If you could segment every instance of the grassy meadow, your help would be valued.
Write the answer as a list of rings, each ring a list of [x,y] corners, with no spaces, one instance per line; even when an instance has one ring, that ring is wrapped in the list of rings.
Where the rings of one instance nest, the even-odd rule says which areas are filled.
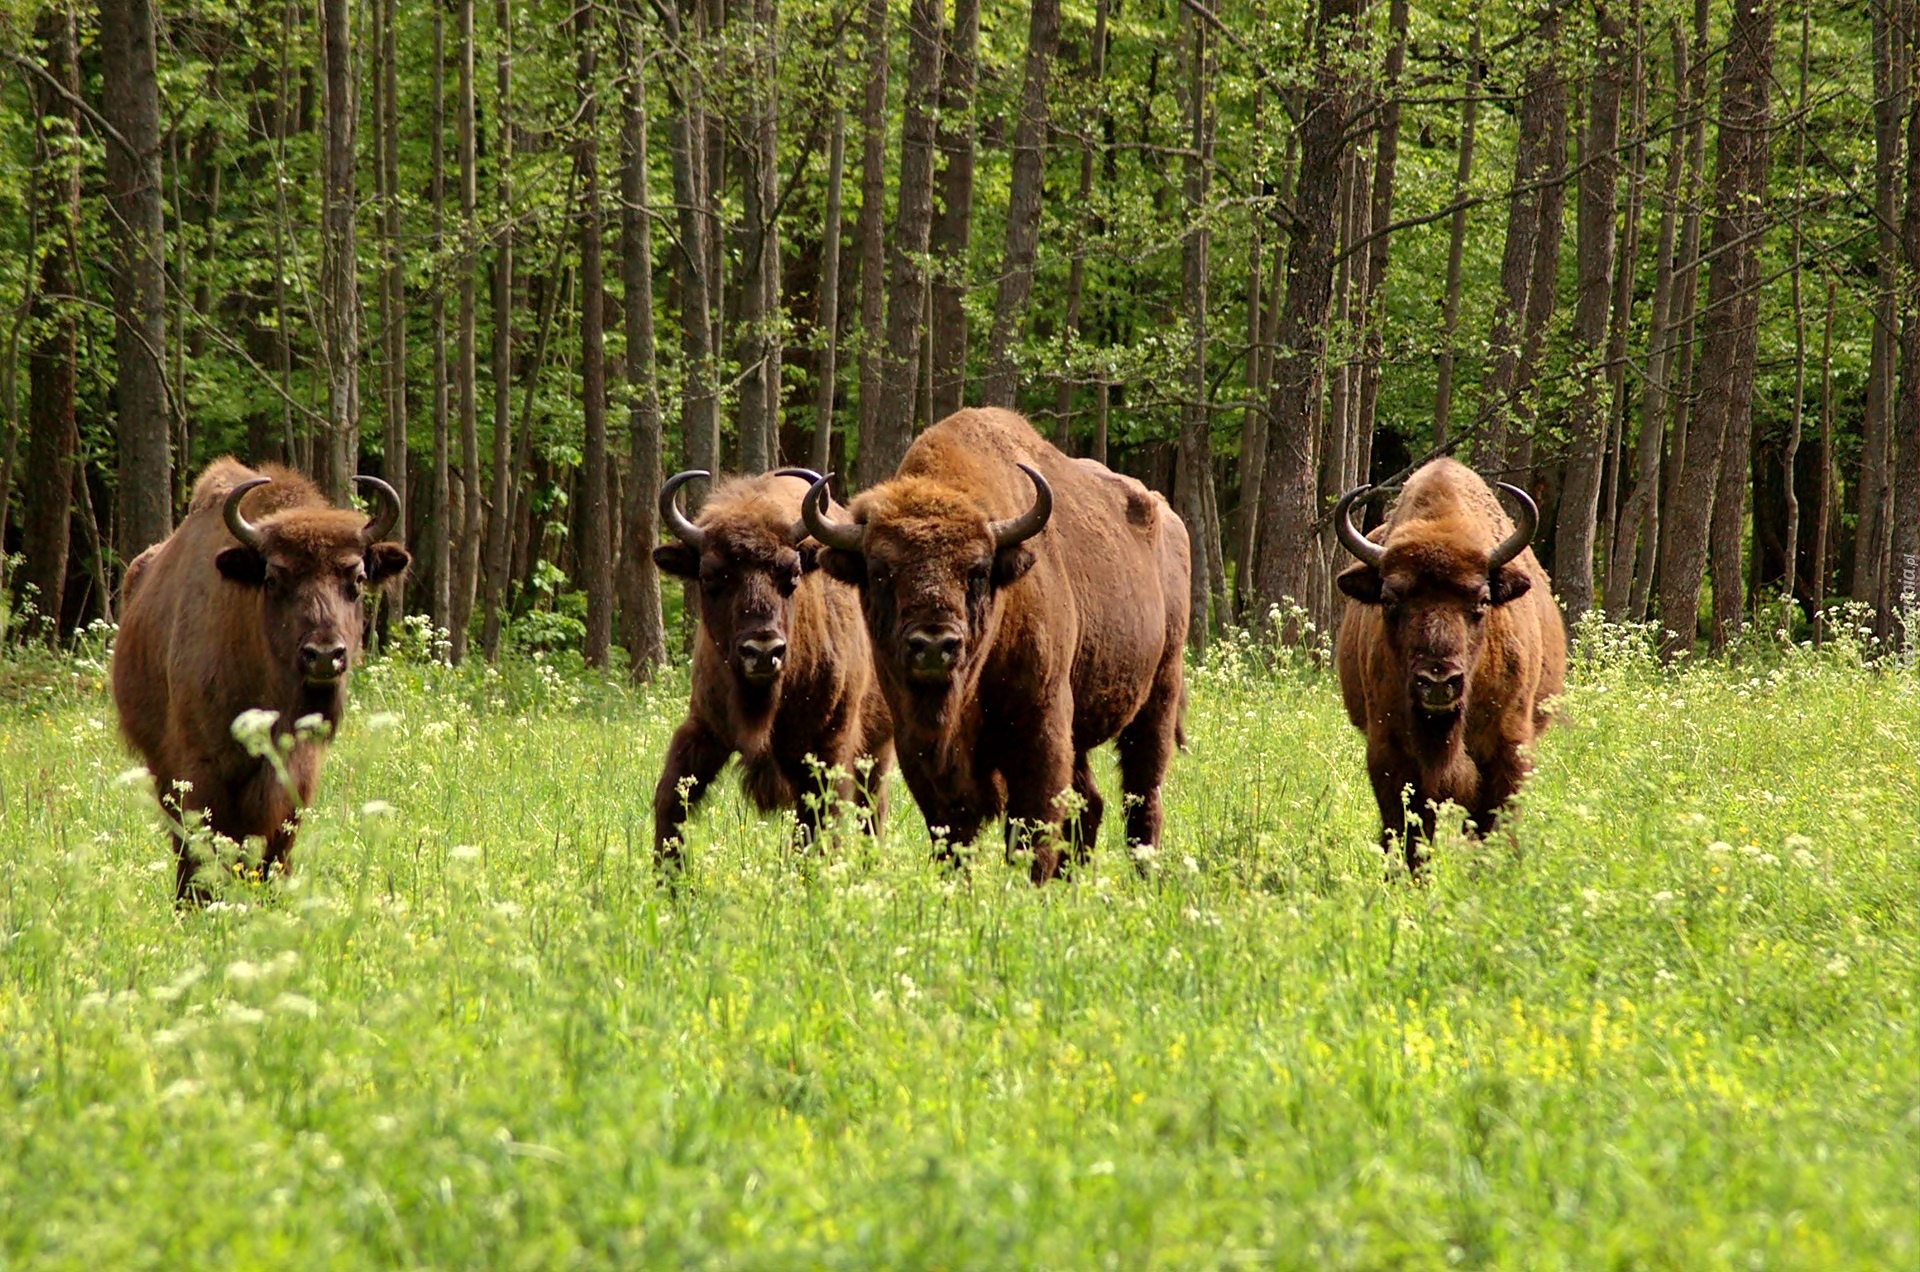
[[[1920,1258],[1919,708],[1913,668],[1864,667],[1854,647],[1764,649],[1670,673],[1630,633],[1592,632],[1517,818],[1485,845],[1446,839],[1424,883],[1386,875],[1360,751],[1328,674],[1226,648],[1193,671],[1188,751],[1172,767],[1165,847],[1143,878],[1122,855],[1113,763],[1099,769],[1110,812],[1091,875],[1036,892],[990,837],[963,874],[930,863],[923,824],[899,786],[886,835],[802,857],[725,782],[692,824],[686,885],[658,888],[650,862],[650,792],[685,693],[684,674],[640,692],[530,662],[460,671],[394,658],[357,673],[353,708],[283,886],[230,882],[207,910],[176,914],[157,811],[116,736],[101,656],[0,662],[0,1265],[68,1267],[1381,1267],[1912,1268]]]

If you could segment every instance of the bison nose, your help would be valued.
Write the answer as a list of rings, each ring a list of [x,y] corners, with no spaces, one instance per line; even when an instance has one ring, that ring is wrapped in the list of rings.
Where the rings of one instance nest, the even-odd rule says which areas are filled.
[[[336,679],[345,673],[347,664],[347,652],[344,643],[307,643],[302,645],[300,653],[303,673],[309,681],[326,681]]]
[[[918,678],[942,678],[950,672],[958,658],[962,643],[962,635],[949,629],[917,630],[907,636],[904,643],[910,671]]]
[[[744,669],[749,679],[768,680],[778,675],[783,665],[788,643],[781,637],[742,638],[739,644]]]
[[[1423,709],[1438,712],[1447,711],[1457,707],[1464,693],[1464,676],[1443,667],[1416,668],[1413,675],[1415,695]]]

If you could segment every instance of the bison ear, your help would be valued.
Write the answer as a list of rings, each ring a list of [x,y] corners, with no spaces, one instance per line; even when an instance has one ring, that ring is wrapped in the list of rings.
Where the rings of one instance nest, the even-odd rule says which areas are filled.
[[[1502,605],[1527,594],[1532,586],[1532,578],[1516,563],[1509,563],[1492,572],[1489,578],[1490,601],[1496,605]]]
[[[411,565],[411,555],[405,547],[395,542],[377,542],[367,548],[364,558],[369,584],[376,586],[392,582],[400,578]]]
[[[1378,569],[1364,563],[1355,563],[1342,571],[1336,578],[1336,584],[1339,590],[1353,600],[1363,604],[1376,605],[1381,603],[1382,579]]]
[[[828,546],[819,549],[816,555],[817,565],[831,577],[843,583],[857,587],[864,585],[867,576],[865,554]]]
[[[995,589],[1003,588],[1017,582],[1035,565],[1036,558],[1033,552],[1023,544],[1017,544],[999,550],[995,556],[992,573],[992,584]]]
[[[233,582],[250,586],[263,586],[266,580],[267,570],[265,558],[256,550],[243,546],[235,546],[223,550],[216,555],[216,565],[221,575]]]
[[[667,574],[687,580],[696,580],[699,574],[699,553],[685,542],[673,540],[656,547],[653,552],[653,558],[658,568]]]
[[[797,549],[800,561],[800,570],[803,575],[815,571],[819,566],[819,554],[821,550],[817,544],[810,542],[800,545]]]

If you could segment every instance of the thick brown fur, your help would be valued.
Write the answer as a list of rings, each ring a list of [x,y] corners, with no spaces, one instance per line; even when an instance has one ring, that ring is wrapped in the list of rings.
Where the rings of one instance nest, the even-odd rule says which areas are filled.
[[[288,791],[268,764],[248,753],[230,732],[233,718],[252,707],[278,711],[275,736],[292,739],[296,719],[318,714],[329,737],[343,714],[347,682],[345,673],[322,684],[302,671],[301,646],[319,643],[343,648],[346,668],[357,658],[365,624],[360,588],[397,580],[408,565],[407,552],[396,543],[364,544],[365,513],[331,507],[306,477],[273,465],[254,471],[229,457],[211,463],[196,483],[188,515],[169,538],[143,552],[126,571],[111,679],[122,733],[152,773],[158,798],[186,819],[202,813],[213,833],[239,843],[253,836],[264,840],[262,869],[285,868],[299,808],[312,801],[325,743],[313,738],[294,740],[286,761],[294,790]],[[256,476],[272,480],[242,497],[241,514],[263,534],[264,555],[239,545],[223,522],[223,504],[230,489]],[[178,899],[204,897],[187,843],[176,835]]]
[[[929,824],[951,849],[971,843],[986,822],[1008,816],[1010,846],[1026,827],[1036,884],[1060,869],[1062,841],[1083,861],[1097,835],[1103,804],[1087,762],[1090,748],[1117,739],[1129,846],[1157,847],[1161,828],[1160,786],[1176,740],[1184,697],[1183,652],[1187,626],[1189,551],[1186,529],[1160,496],[1093,461],[1068,458],[1011,410],[968,408],[933,425],[912,444],[895,477],[854,499],[851,519],[866,526],[863,553],[822,549],[822,568],[858,584],[880,678],[893,714],[900,767]],[[1034,503],[1035,488],[1016,464],[1037,468],[1054,492],[1052,518],[1036,537],[995,551],[988,522],[1020,515]],[[964,633],[950,679],[937,685],[915,677],[908,668],[907,635],[931,630]],[[1068,825],[1060,797],[1070,789],[1080,797],[1082,810]]]
[[[1487,566],[1492,549],[1513,531],[1513,524],[1491,489],[1474,471],[1450,459],[1438,459],[1411,475],[1383,524],[1368,536],[1386,547],[1379,569],[1355,561],[1338,577],[1347,602],[1336,646],[1336,661],[1348,716],[1365,735],[1370,778],[1383,821],[1383,847],[1399,840],[1411,868],[1418,868],[1421,841],[1433,835],[1436,804],[1450,800],[1466,810],[1474,830],[1484,835],[1531,770],[1531,744],[1549,722],[1550,701],[1565,687],[1566,633],[1545,572],[1529,547],[1490,577]],[[1443,712],[1423,708],[1416,690],[1415,669],[1434,677],[1450,674],[1463,679],[1457,707]],[[1419,819],[1410,834],[1405,812],[1410,805]]]
[[[741,754],[743,788],[762,812],[791,807],[808,839],[833,808],[820,806],[821,793],[861,809],[868,828],[876,831],[884,814],[884,782],[892,757],[890,718],[873,673],[871,652],[855,592],[814,570],[817,544],[788,540],[809,484],[801,478],[772,474],[726,480],[713,489],[695,522],[706,535],[703,552],[676,540],[655,550],[660,568],[699,586],[701,627],[695,644],[692,687],[687,716],[673,736],[654,796],[656,862],[678,865],[684,820],[733,753]],[[747,676],[739,641],[778,637],[787,643],[782,667],[769,682]],[[816,764],[842,773],[824,793]]]

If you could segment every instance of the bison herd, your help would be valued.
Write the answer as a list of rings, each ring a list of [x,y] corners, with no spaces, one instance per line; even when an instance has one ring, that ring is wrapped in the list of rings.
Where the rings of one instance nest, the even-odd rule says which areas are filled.
[[[1094,461],[1067,457],[1011,411],[969,408],[918,436],[893,477],[839,506],[829,494],[831,477],[796,468],[715,483],[695,518],[682,511],[682,489],[711,475],[684,471],[664,483],[659,513],[670,538],[652,553],[661,570],[684,580],[699,615],[688,710],[669,747],[654,795],[656,864],[677,867],[685,817],[735,753],[748,797],[762,810],[792,809],[804,839],[838,806],[878,829],[886,774],[896,762],[943,856],[953,858],[990,822],[1005,819],[1007,851],[1028,853],[1036,885],[1085,863],[1103,814],[1088,752],[1111,739],[1117,745],[1127,847],[1144,862],[1162,835],[1161,785],[1182,731],[1190,578],[1187,528],[1160,495]],[[399,522],[399,496],[378,479],[364,478],[372,515],[334,507],[300,474],[219,459],[200,477],[180,529],[135,560],[127,572],[111,680],[123,735],[143,759],[174,822],[178,900],[203,897],[186,828],[194,820],[232,842],[262,839],[262,870],[286,869],[300,808],[310,802],[364,631],[363,591],[398,580],[410,555],[387,535]],[[1345,707],[1362,734],[1385,847],[1417,866],[1440,802],[1454,801],[1483,834],[1530,770],[1529,751],[1565,678],[1565,630],[1530,542],[1538,515],[1529,497],[1510,485],[1518,523],[1477,473],[1443,458],[1412,474],[1380,526],[1363,536],[1351,514],[1372,488],[1349,491],[1333,512],[1338,540],[1355,561],[1336,580],[1347,601],[1335,653]],[[264,743],[233,722],[256,708],[274,713]]]

